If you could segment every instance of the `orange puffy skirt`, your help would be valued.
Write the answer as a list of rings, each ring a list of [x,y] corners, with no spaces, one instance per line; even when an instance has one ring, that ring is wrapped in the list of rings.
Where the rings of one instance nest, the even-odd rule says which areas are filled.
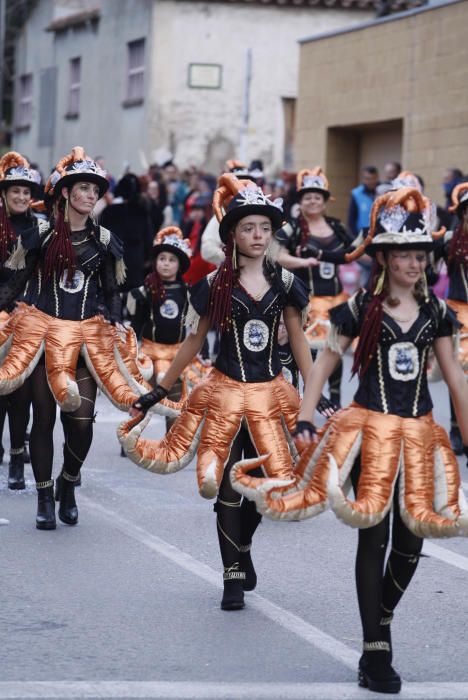
[[[274,519],[304,519],[318,514],[330,506],[337,516],[350,526],[361,528],[371,527],[382,521],[392,506],[394,491],[398,479],[400,511],[404,522],[413,533],[421,537],[448,537],[468,534],[468,511],[461,484],[457,461],[445,430],[435,423],[431,414],[416,418],[406,418],[372,411],[353,403],[349,407],[336,413],[319,432],[321,438],[318,444],[308,445],[301,454],[293,482],[282,485],[264,479],[251,477],[248,472],[260,464],[262,459],[240,461],[231,469],[231,483],[236,490],[255,502],[258,511]],[[355,501],[346,497],[350,487],[350,472],[359,455],[361,468]]]

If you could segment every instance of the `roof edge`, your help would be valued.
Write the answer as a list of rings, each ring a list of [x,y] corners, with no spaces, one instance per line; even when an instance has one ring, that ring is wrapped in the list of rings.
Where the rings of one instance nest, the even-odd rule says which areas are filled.
[[[360,24],[333,30],[319,34],[305,37],[297,41],[300,45],[340,35],[347,34],[391,22],[397,21],[426,12],[442,9],[444,7],[467,2],[467,0],[436,0],[436,2],[412,9],[404,10],[404,11],[380,18],[369,20]]]

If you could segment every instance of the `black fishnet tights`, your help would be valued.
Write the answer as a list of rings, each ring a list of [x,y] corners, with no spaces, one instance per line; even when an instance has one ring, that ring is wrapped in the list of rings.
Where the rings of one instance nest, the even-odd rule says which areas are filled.
[[[397,482],[394,495],[391,551],[384,571],[385,559],[390,533],[390,514],[379,524],[371,528],[359,530],[358,545],[355,570],[357,593],[364,640],[369,642],[389,639],[389,632],[380,624],[382,617],[393,612],[410,582],[416,570],[422,546],[423,540],[411,533],[401,519],[398,498],[398,482]],[[359,476],[359,467],[357,463],[353,470],[352,479],[355,494]]]
[[[60,416],[64,432],[63,469],[72,476],[77,476],[91,446],[93,435],[94,412],[97,388],[94,380],[87,368],[79,365],[76,372],[76,381],[78,385],[81,398],[81,405],[76,411],[69,413],[61,412]]]
[[[56,404],[48,384],[45,365],[40,363],[31,375],[30,381],[33,410],[33,421],[30,438],[30,446],[31,462],[36,482],[50,481],[52,474],[54,449],[53,440],[53,433],[56,417]],[[96,395],[96,384],[85,366],[78,366],[76,373],[76,379],[82,399],[80,408],[72,413],[61,413],[61,418],[64,434],[64,468],[72,477],[77,475],[88,452],[91,444],[93,432],[94,406]]]
[[[250,439],[248,432],[245,428],[241,428],[232,446],[230,456],[225,468],[216,503],[214,509],[217,514],[217,527],[220,550],[223,564],[226,569],[233,567],[238,568],[241,546],[249,545],[256,530],[261,520],[261,516],[256,512],[255,504],[242,497],[232,488],[229,477],[230,470],[234,463],[241,459],[256,457],[257,453]],[[259,469],[250,473],[253,475],[261,476],[263,472]]]
[[[10,435],[10,449],[17,450],[24,448],[25,440],[25,435],[30,415],[30,409],[31,401],[29,380],[26,380],[22,386],[10,395],[0,397],[0,436],[3,432],[4,424],[6,414],[8,414],[9,429]]]

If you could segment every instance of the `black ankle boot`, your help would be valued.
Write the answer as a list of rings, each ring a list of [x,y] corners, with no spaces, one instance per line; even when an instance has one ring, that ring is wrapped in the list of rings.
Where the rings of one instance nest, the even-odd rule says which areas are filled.
[[[449,436],[453,452],[458,456],[463,454],[463,442],[459,428],[457,425],[452,425]]]
[[[24,453],[22,449],[21,453],[10,452],[10,457],[8,481],[8,488],[12,490],[25,490],[24,467]]]
[[[77,478],[70,475],[66,472],[62,470],[61,474],[57,477],[56,482],[55,500],[60,502],[58,515],[61,521],[69,525],[75,525],[78,521],[78,511],[75,498],[75,483]]]
[[[36,522],[36,528],[42,530],[52,530],[56,528],[55,507],[53,488],[53,480],[44,482],[36,483],[38,498],[38,504]]]
[[[243,582],[243,587],[244,591],[251,591],[255,589],[257,584],[257,576],[251,557],[251,551],[250,553],[251,544],[247,545],[241,545],[240,552],[240,570],[245,573],[245,578]]]
[[[390,656],[390,645],[384,641],[378,641],[374,642],[364,642],[363,649],[363,653],[359,661],[358,674],[358,685],[374,692],[393,694],[400,692],[401,688],[401,679],[399,675],[391,665]]]
[[[236,564],[231,567],[225,569],[223,576],[224,586],[224,591],[220,609],[228,611],[242,609],[244,606],[244,594],[243,583],[245,579],[245,573],[239,570],[239,564]]]

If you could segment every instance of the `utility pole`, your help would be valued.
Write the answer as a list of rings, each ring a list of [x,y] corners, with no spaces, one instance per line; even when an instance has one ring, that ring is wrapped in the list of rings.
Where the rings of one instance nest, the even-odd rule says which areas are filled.
[[[246,63],[244,81],[244,89],[242,115],[240,134],[238,158],[242,161],[246,161],[247,153],[247,141],[250,112],[250,91],[252,76],[252,49],[248,47],[246,54]]]

